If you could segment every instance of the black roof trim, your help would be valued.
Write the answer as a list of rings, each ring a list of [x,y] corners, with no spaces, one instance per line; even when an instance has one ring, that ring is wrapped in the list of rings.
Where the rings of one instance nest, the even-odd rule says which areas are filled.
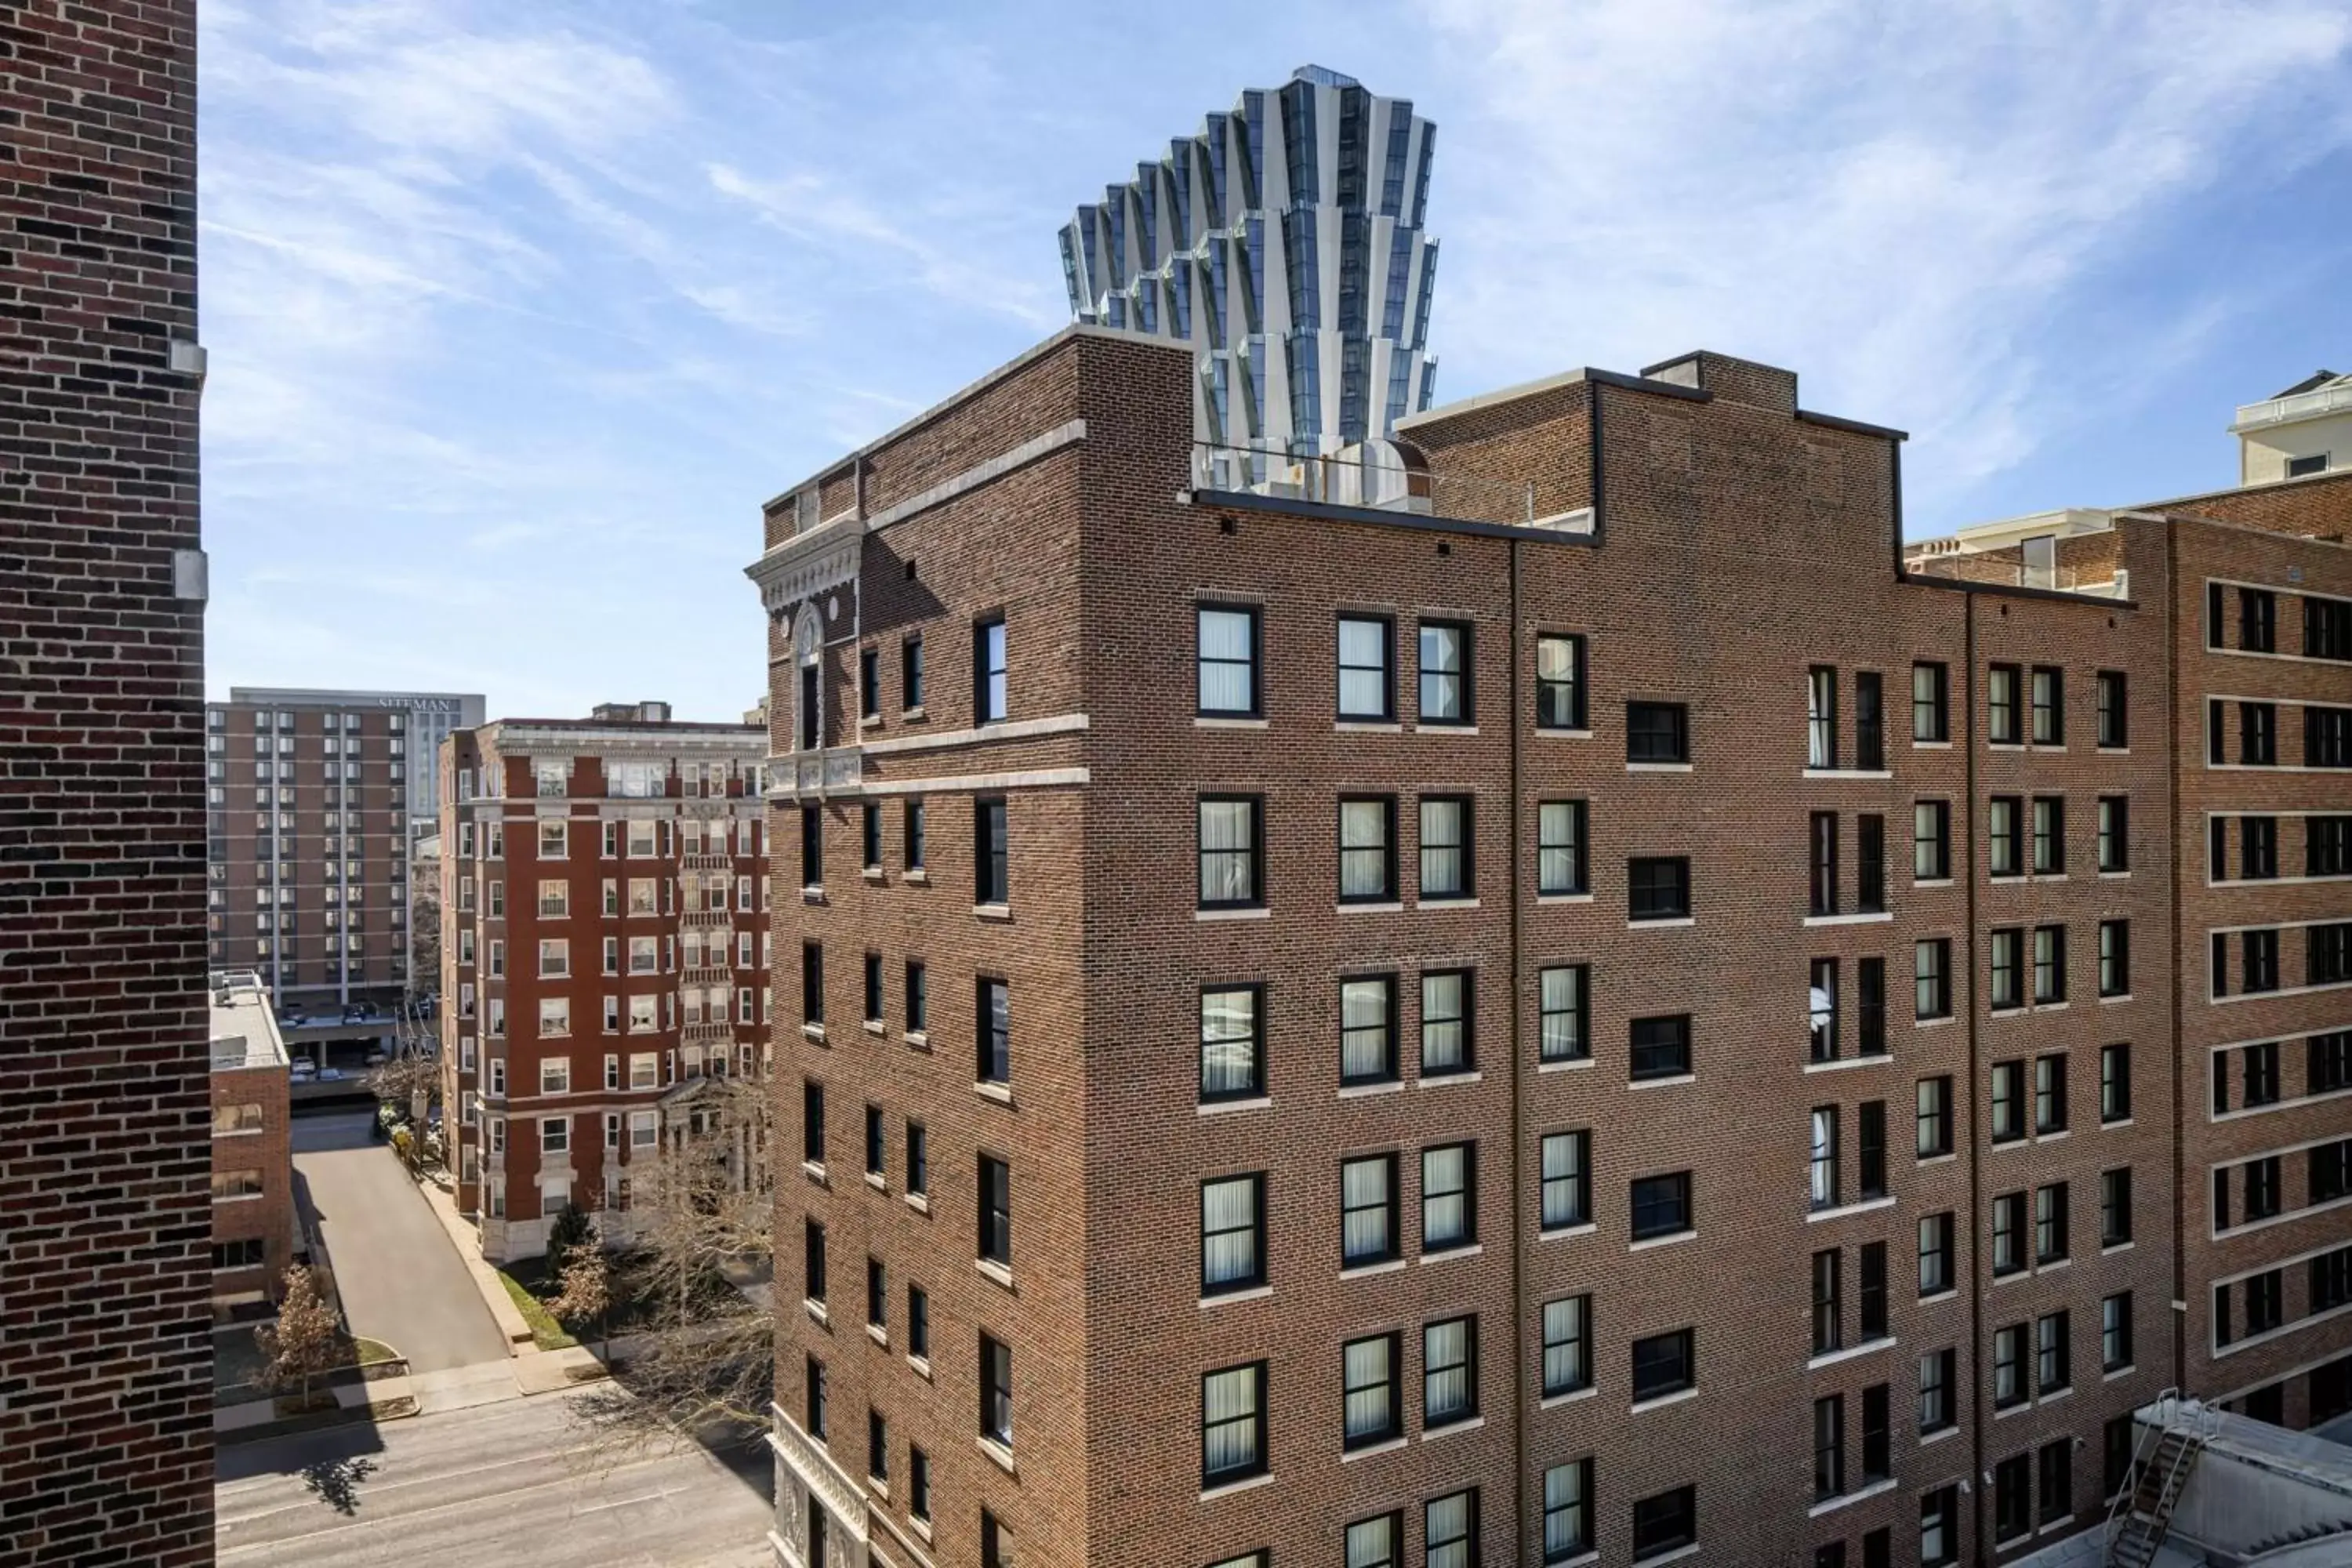
[[[1795,413],[1795,418],[1799,421],[1858,434],[1880,437],[1896,441],[1908,441],[1908,433],[1903,430],[1800,408]]]

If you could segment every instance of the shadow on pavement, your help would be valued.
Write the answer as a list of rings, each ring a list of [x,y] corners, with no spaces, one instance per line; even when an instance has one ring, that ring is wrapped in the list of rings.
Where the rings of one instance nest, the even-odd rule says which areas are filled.
[[[359,1504],[357,1486],[378,1468],[373,1458],[359,1457],[353,1458],[321,1460],[304,1467],[300,1472],[307,1489],[342,1515],[355,1514]]]
[[[356,1485],[376,1468],[374,1459],[366,1457],[383,1452],[383,1443],[374,1422],[358,1421],[310,1431],[216,1447],[215,1482],[231,1481],[265,1474],[300,1475],[311,1490],[344,1513],[357,1501]]]

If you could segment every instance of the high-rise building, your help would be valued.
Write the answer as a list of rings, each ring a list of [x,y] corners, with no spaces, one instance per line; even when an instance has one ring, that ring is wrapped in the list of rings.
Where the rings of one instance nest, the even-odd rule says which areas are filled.
[[[214,968],[255,973],[280,1008],[392,1003],[412,985],[412,925],[410,862],[415,738],[405,709],[356,699],[345,706],[275,707],[240,700],[205,709],[209,962]]]
[[[665,1106],[704,1079],[759,1070],[767,1000],[766,862],[761,803],[768,738],[752,726],[671,721],[667,703],[601,704],[590,720],[505,720],[455,731],[442,748],[440,1021],[445,1105],[453,1107],[458,1207],[477,1219],[484,1255],[497,1261],[543,1253],[549,1223],[568,1205],[604,1214],[608,1235],[626,1231],[633,1165],[659,1152]]]
[[[0,90],[9,108],[0,190],[10,215],[0,274],[6,311],[0,435],[8,453],[0,495],[0,1565],[207,1563],[213,1545],[209,1079],[203,913],[203,559],[199,512],[195,0],[19,0],[7,5]]]
[[[2003,1561],[2103,1520],[2134,1450],[2134,1413],[2172,1385],[2301,1426],[2344,1405],[2352,1353],[2333,1005],[2352,995],[2352,913],[2329,856],[2352,740],[2352,662],[2335,633],[2352,595],[2352,475],[1901,542],[1899,432],[1803,409],[1792,374],[1705,353],[1627,375],[1583,369],[1408,416],[1390,504],[1303,503],[1277,482],[1210,489],[1190,461],[1193,362],[1172,344],[1076,326],[771,503],[755,578],[772,621],[774,934],[787,959],[775,1019],[778,1562],[800,1568],[854,1541],[898,1561],[1220,1563],[1712,1560],[1876,1564]],[[2280,877],[2209,870],[2207,820],[2269,806]],[[2238,1051],[2268,1040],[2284,1064],[2248,1104]]]
[[[1388,433],[1396,419],[1431,402],[1435,364],[1425,350],[1438,245],[1424,229],[1435,129],[1404,100],[1374,96],[1350,77],[1307,65],[1278,89],[1244,90],[1231,112],[1208,114],[1199,133],[1171,141],[1167,156],[1137,163],[1134,180],[1107,186],[1102,201],[1082,205],[1059,237],[1065,279],[1075,320],[1163,336],[1195,351],[1192,424],[1206,446],[1300,457],[1323,455]]]
[[[480,725],[486,718],[486,699],[480,694],[299,689],[231,688],[230,705],[282,711],[327,710],[341,714],[376,710],[404,716],[401,731],[406,737],[407,790],[410,833],[423,833],[437,823],[440,805],[436,764],[441,742],[453,731]]]

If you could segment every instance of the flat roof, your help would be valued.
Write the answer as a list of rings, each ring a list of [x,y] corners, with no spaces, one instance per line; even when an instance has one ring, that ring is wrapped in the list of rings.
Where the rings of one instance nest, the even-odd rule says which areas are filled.
[[[215,1071],[288,1067],[289,1059],[271,1002],[256,976],[242,973],[214,977],[209,1025],[212,1069]]]

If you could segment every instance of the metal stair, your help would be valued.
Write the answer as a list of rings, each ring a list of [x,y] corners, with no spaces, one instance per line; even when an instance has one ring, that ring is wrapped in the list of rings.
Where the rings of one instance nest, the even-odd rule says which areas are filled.
[[[2128,1477],[2112,1504],[2106,1525],[2106,1568],[2149,1568],[2168,1535],[2174,1510],[2217,1423],[2203,1405],[2183,1400],[2177,1389],[2168,1389],[2156,1401],[2162,1422],[2143,1436]]]

